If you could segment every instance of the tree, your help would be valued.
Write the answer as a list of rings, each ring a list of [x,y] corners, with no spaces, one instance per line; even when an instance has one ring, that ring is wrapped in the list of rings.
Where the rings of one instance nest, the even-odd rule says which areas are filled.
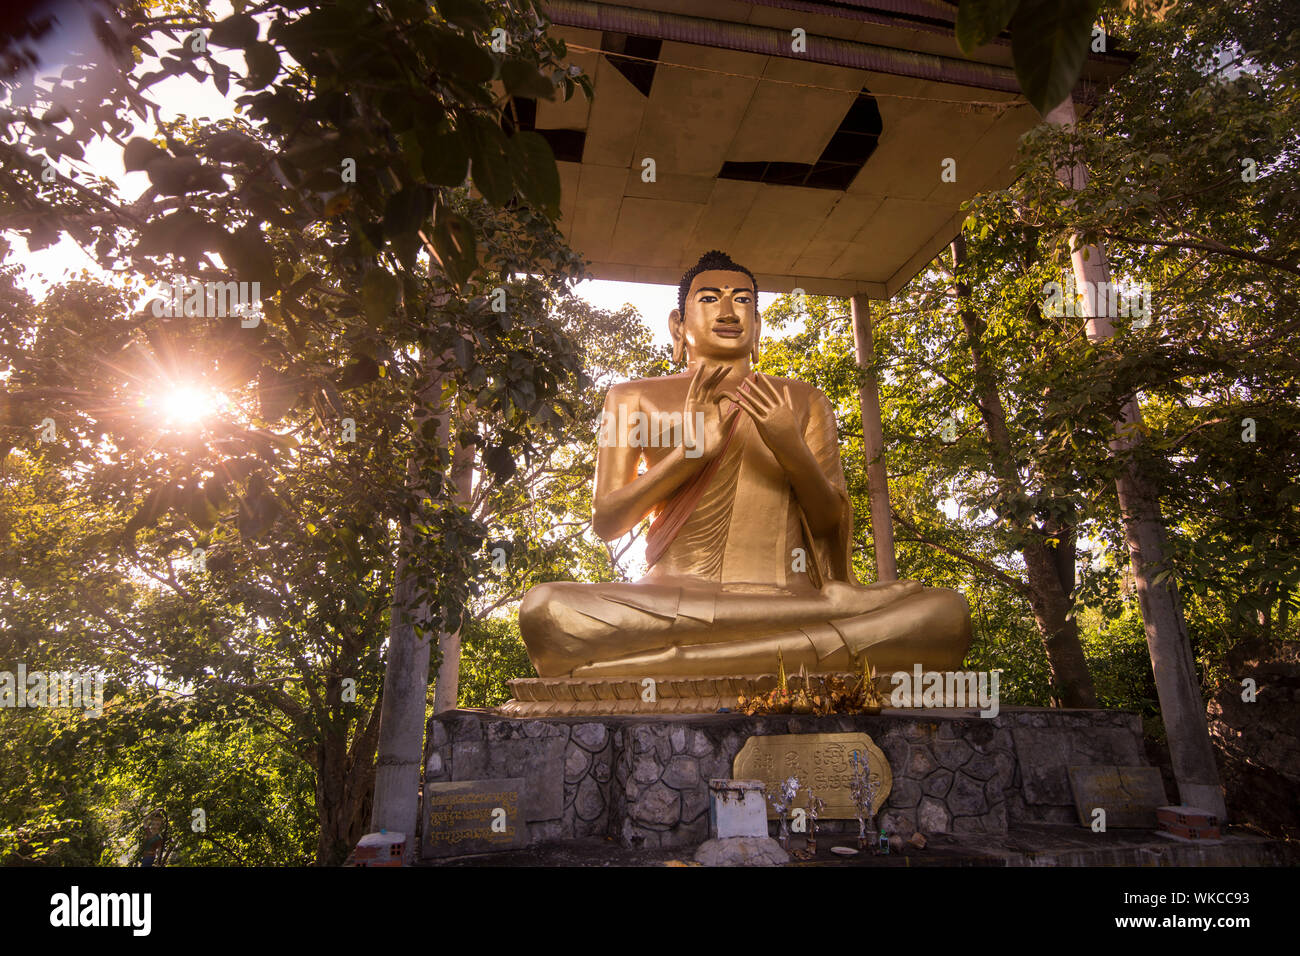
[[[288,722],[288,747],[309,749],[318,778],[322,862],[339,859],[364,806],[379,691],[366,692],[390,618],[394,547],[407,589],[396,607],[421,629],[454,629],[482,568],[482,528],[450,501],[438,412],[449,395],[492,424],[497,442],[480,450],[487,469],[502,477],[553,417],[558,383],[578,371],[576,356],[546,311],[582,269],[554,228],[559,189],[553,156],[538,133],[499,125],[511,97],[569,96],[590,82],[562,65],[563,44],[547,38],[535,6],[462,1],[438,11],[411,3],[261,3],[215,22],[202,2],[153,14],[142,5],[86,7],[101,45],[65,69],[56,94],[32,83],[7,83],[0,142],[5,225],[39,249],[66,232],[106,267],[157,279],[257,283],[261,308],[233,315],[197,299],[195,309],[139,308],[124,289],[77,284],[21,318],[5,341],[5,444],[46,472],[75,472],[107,507],[85,547],[111,573],[141,572],[168,589],[137,605],[125,600],[69,615],[107,630],[106,644],[143,645],[169,677],[249,695]],[[166,122],[148,87],[184,73],[225,92],[237,80],[242,116],[218,123]],[[192,383],[227,394],[234,412],[197,430],[162,428],[146,404],[166,384]],[[98,134],[123,144],[125,166],[147,172],[152,187],[129,204],[84,165],[85,146]],[[177,563],[203,553],[202,595]],[[242,50],[247,69],[235,75],[218,50]],[[53,419],[59,441],[41,443],[32,426]],[[489,308],[488,293],[506,293],[507,314]],[[417,486],[401,480],[403,460],[424,477]],[[344,679],[357,681],[357,706],[342,699]],[[154,135],[128,137],[136,122],[152,123]],[[53,641],[52,615],[39,622]],[[504,36],[504,53],[487,47]]]

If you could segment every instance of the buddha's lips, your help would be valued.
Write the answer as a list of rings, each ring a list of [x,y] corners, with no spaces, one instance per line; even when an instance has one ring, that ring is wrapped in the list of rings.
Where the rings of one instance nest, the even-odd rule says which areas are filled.
[[[715,327],[714,331],[716,335],[729,338],[738,338],[744,333],[741,328],[734,326],[725,326],[723,327]]]

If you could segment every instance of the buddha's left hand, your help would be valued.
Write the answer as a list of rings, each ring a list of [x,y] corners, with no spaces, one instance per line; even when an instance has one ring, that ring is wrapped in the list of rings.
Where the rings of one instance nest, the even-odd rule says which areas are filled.
[[[749,415],[766,445],[783,466],[798,460],[807,452],[788,385],[779,389],[769,378],[758,373],[754,379],[745,380],[737,391],[724,394]]]

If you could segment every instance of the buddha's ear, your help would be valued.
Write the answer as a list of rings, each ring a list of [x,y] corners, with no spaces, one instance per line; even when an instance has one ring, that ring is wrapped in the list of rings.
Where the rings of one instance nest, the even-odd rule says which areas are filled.
[[[670,312],[669,323],[669,330],[673,341],[672,356],[672,361],[675,365],[684,363],[684,322],[679,310],[675,309]]]
[[[755,334],[751,352],[752,361],[756,364],[759,360],[760,352],[760,343],[762,328],[761,320],[756,311],[755,330]]]

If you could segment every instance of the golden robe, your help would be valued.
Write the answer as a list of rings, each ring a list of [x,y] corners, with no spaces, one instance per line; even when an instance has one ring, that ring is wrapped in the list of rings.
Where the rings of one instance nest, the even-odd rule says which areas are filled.
[[[813,535],[785,473],[747,415],[739,414],[728,444],[694,488],[688,480],[658,508],[647,542],[648,573],[635,583],[547,583],[529,591],[520,607],[520,627],[534,665],[542,677],[736,676],[774,672],[778,649],[791,669],[804,665],[812,672],[853,670],[859,653],[870,648],[870,660],[880,672],[923,664],[926,669],[950,669],[958,665],[969,643],[969,607],[960,593],[904,581],[861,587],[851,569],[852,514],[839,455],[834,411],[825,395],[806,383],[773,377],[777,387],[788,386],[800,415],[804,440],[841,503],[845,519],[829,534]]]

